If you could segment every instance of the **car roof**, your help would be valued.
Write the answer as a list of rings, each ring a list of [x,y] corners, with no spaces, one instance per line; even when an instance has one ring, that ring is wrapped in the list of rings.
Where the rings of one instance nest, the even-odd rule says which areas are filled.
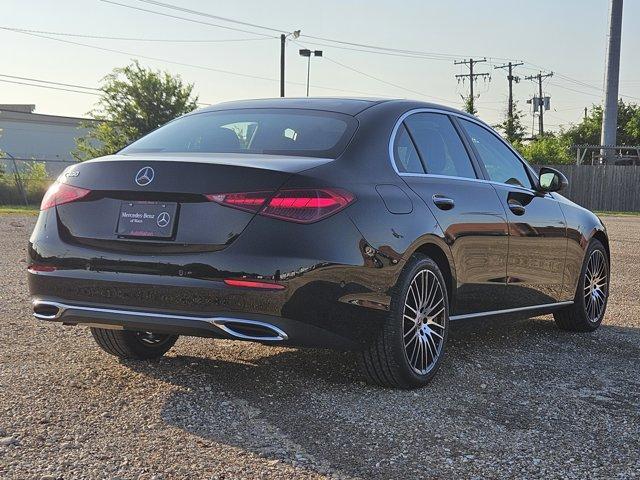
[[[386,99],[374,98],[348,98],[316,97],[304,97],[300,98],[288,97],[286,98],[272,98],[241,100],[224,102],[201,109],[198,111],[211,111],[241,109],[266,108],[280,108],[305,109],[329,111],[351,115],[356,115],[362,111],[374,105],[387,101]]]
[[[197,110],[198,112],[243,109],[266,108],[284,108],[318,110],[341,113],[355,116],[371,107],[383,104],[389,107],[401,105],[407,109],[430,108],[449,111],[464,115],[468,115],[467,113],[450,107],[434,103],[402,99],[368,98],[322,97],[304,97],[298,98],[286,97],[284,98],[275,98],[253,99],[224,102]]]

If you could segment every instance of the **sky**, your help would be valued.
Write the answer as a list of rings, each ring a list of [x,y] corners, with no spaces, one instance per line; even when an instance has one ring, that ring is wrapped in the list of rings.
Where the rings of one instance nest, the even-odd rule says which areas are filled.
[[[468,72],[465,66],[454,65],[454,59],[488,59],[476,65],[474,71],[491,73],[491,81],[476,81],[478,115],[488,123],[496,124],[505,116],[507,93],[506,71],[493,68],[509,60],[526,62],[514,71],[522,80],[514,86],[514,97],[525,114],[524,121],[529,131],[534,125],[527,100],[537,91],[537,84],[523,78],[539,71],[555,73],[544,84],[544,94],[551,97],[551,110],[545,114],[545,127],[553,130],[579,121],[585,107],[601,103],[608,24],[608,0],[538,0],[529,2],[514,0],[422,0],[371,1],[323,0],[242,1],[162,0],[174,5],[263,27],[238,24],[174,10],[136,0],[2,0],[0,24],[0,79],[35,84],[39,82],[8,77],[21,77],[96,88],[107,73],[138,58],[143,65],[180,75],[185,82],[192,83],[201,103],[211,104],[234,99],[274,97],[279,95],[279,33],[301,29],[302,37],[286,42],[286,96],[305,96],[307,59],[299,56],[299,48],[323,49],[324,56],[311,58],[310,91],[311,96],[373,96],[424,100],[462,108],[461,94],[467,94],[469,83],[458,83],[454,75]],[[0,82],[0,103],[36,103],[36,113],[83,116],[92,109],[98,97],[92,95]],[[624,4],[620,82],[620,93],[626,101],[640,103],[640,30],[632,25],[640,16],[640,1],[628,0]],[[29,35],[6,28],[67,34],[37,33]],[[185,17],[216,26],[176,19],[165,15]],[[123,39],[87,38],[68,34],[127,38]],[[388,50],[378,50],[349,44],[374,45]],[[388,49],[419,51],[418,56]],[[128,8],[123,5],[164,13],[164,15]]]

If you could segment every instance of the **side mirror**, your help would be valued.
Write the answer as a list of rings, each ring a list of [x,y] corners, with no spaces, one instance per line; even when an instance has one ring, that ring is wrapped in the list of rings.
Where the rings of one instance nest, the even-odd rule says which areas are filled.
[[[541,167],[539,175],[538,190],[546,193],[560,191],[568,186],[568,180],[565,175],[561,172],[552,168],[546,167]]]

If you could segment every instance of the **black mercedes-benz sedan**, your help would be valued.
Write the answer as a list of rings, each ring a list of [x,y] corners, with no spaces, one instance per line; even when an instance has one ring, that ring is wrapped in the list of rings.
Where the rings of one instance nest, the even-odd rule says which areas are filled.
[[[181,335],[253,341],[273,345],[357,350],[364,376],[378,385],[406,388],[423,386],[435,375],[444,355],[451,321],[471,318],[552,313],[560,329],[582,332],[595,330],[603,320],[609,289],[609,246],[605,227],[596,216],[557,193],[568,184],[561,172],[543,167],[538,174],[500,136],[478,118],[444,106],[405,100],[308,98],[241,101],[221,104],[182,116],[142,138],[115,154],[74,165],[65,170],[43,199],[39,219],[29,242],[28,277],[36,319],[89,327],[99,347],[122,358],[151,359],[165,354]]]

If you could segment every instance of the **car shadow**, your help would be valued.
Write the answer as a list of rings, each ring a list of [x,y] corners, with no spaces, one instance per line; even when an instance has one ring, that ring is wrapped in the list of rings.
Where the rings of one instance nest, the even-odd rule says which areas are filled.
[[[243,353],[243,342],[224,348],[226,360],[215,358],[222,341],[212,341],[210,357],[183,356],[179,343],[175,354],[153,363],[126,361],[122,362],[137,372],[172,383],[177,387],[163,405],[162,421],[207,440],[239,448],[274,461],[298,465],[321,474],[386,478],[428,471],[434,476],[448,476],[471,459],[479,460],[488,453],[495,462],[502,455],[513,455],[516,441],[524,432],[537,431],[545,441],[541,450],[554,448],[559,432],[587,426],[596,410],[638,411],[640,397],[626,395],[635,376],[633,365],[624,359],[639,357],[640,333],[637,329],[605,326],[590,335],[561,332],[547,316],[534,319],[477,320],[452,323],[447,355],[437,376],[427,388],[411,391],[378,388],[362,383],[353,353],[324,350],[278,348],[255,346]],[[574,425],[562,415],[565,408],[584,408],[584,425]],[[496,453],[494,434],[505,442]]]

